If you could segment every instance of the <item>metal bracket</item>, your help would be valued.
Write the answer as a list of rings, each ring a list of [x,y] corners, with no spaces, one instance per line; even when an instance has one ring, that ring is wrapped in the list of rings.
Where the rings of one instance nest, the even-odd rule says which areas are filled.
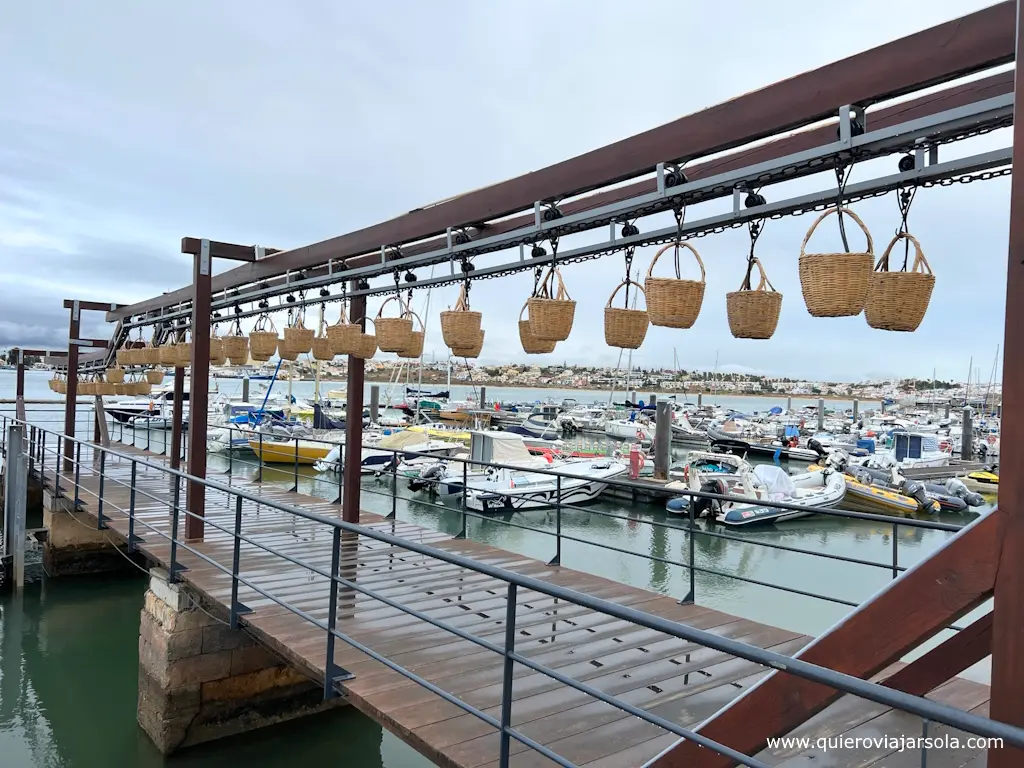
[[[865,133],[867,128],[865,108],[861,106],[845,105],[839,109],[839,135],[840,143],[846,147],[850,147],[855,136]]]
[[[680,605],[693,605],[695,602],[693,591],[691,590],[686,597],[677,602]]]
[[[557,555],[547,562],[547,566],[561,566],[561,558]]]
[[[127,544],[127,549],[128,553],[132,553],[136,551],[137,547],[141,544],[145,544],[146,540],[142,537],[133,534],[128,537]]]
[[[177,577],[178,574],[190,571],[188,567],[176,562],[169,570],[171,577]]]
[[[330,680],[330,685],[325,687],[329,689],[334,695],[341,697],[346,697],[346,693],[341,683],[355,679],[355,675],[342,667],[337,665],[333,665],[332,669],[326,672],[325,677]]]
[[[79,321],[80,317],[80,300],[74,300],[72,310],[72,321]]]
[[[542,205],[541,201],[535,201],[534,206],[534,222],[536,231],[540,232],[542,229]]]
[[[257,245],[254,246],[255,260],[258,261],[263,260],[266,256],[266,248],[263,246]]]
[[[210,241],[205,238],[201,240],[199,259],[199,274],[205,276],[210,275],[211,271]]]

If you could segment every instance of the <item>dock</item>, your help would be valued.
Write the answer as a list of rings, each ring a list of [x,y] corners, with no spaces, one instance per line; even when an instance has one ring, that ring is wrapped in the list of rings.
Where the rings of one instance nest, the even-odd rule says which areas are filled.
[[[513,615],[517,653],[686,728],[695,726],[762,679],[768,671],[756,663],[660,633],[531,590],[519,590]],[[240,584],[237,599],[251,611],[238,619],[245,631],[316,682],[325,678],[325,632],[299,613],[321,621],[329,614],[330,582],[306,568],[259,549],[262,543],[313,567],[330,567],[332,538],[330,528],[246,499],[241,505],[240,575],[259,581],[260,591]],[[635,766],[653,758],[678,740],[678,736],[527,667],[516,664],[512,689],[512,727],[578,766]],[[342,697],[439,765],[466,768],[496,765],[500,737],[496,729],[358,649],[339,643],[334,662],[350,677],[339,684]],[[506,582],[362,536],[344,538],[339,571],[360,586],[480,638],[500,643],[507,630]],[[337,619],[339,630],[460,700],[498,718],[502,705],[502,662],[492,652],[359,592],[340,588]],[[359,525],[563,587],[791,657],[812,638],[644,590],[363,511]],[[233,526],[237,510],[224,492],[207,487],[205,538],[177,551],[181,581],[201,597],[204,607],[225,622],[229,617],[232,593]],[[159,463],[164,458],[120,444],[104,461],[104,488],[95,474],[80,470],[78,521],[95,526],[99,494],[103,494],[103,515],[111,543],[128,543],[131,499],[131,457]],[[136,464],[134,512],[137,549],[152,563],[171,568],[172,486],[166,473]],[[920,718],[846,695],[799,729],[799,735],[920,734]],[[232,487],[334,518],[340,514],[340,505],[233,475]],[[985,711],[990,690],[984,685],[956,678],[930,693],[932,699],[978,713]],[[513,739],[510,766],[544,766],[557,764]],[[779,750],[757,756],[770,765],[813,759],[810,753]],[[815,766],[841,765],[835,753],[822,752],[813,756]],[[52,490],[57,479],[52,466],[43,472],[45,486]],[[62,473],[59,481],[63,489],[72,489],[75,473]],[[283,608],[260,590],[288,600],[293,610]],[[890,754],[882,747],[870,753],[872,761]]]

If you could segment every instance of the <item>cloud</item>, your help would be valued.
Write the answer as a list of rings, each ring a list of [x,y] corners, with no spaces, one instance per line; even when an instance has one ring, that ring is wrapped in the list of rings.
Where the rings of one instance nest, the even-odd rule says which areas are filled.
[[[185,1],[166,6],[117,0],[67,5],[57,17],[42,3],[20,3],[5,10],[0,43],[0,344],[54,343],[66,339],[65,297],[132,303],[189,283],[192,266],[177,246],[183,235],[284,247],[303,245],[369,225],[419,206],[553,163],[816,66],[984,6],[988,0],[910,1],[899,15],[880,0],[860,3],[844,11],[844,35],[835,36],[834,19],[809,0],[793,0],[782,15],[774,4],[682,4],[661,0],[633,3],[567,0],[536,11],[524,6],[453,1],[442,16],[433,6],[405,0],[382,8],[360,4]],[[707,267],[707,291],[700,318],[690,331],[651,328],[644,346],[631,355],[634,366],[707,368],[809,377],[860,379],[868,369],[962,378],[970,357],[987,358],[1002,338],[1006,248],[1008,183],[1004,180],[920,192],[910,218],[938,278],[931,309],[917,334],[891,334],[868,329],[862,318],[814,320],[803,307],[795,263],[809,217],[769,221],[757,247],[771,278],[784,297],[779,330],[771,342],[735,341],[727,330],[724,295],[739,286],[749,242],[742,228],[696,241]],[[564,268],[566,282],[578,305],[574,334],[540,362],[611,364],[631,358],[603,345],[603,306],[625,270],[621,254]],[[533,283],[531,274],[475,283],[470,296],[488,331],[482,362],[521,360],[516,320]],[[882,249],[899,218],[891,196],[856,205]],[[456,287],[432,291],[426,352],[443,357],[436,311],[454,302]],[[825,177],[765,189],[768,199],[830,185]],[[854,180],[893,171],[894,158],[855,168]],[[732,53],[763,50],[764,38],[795,41],[755,57]],[[728,209],[729,200],[693,208],[692,218]],[[1006,135],[975,138],[971,147],[1005,146]],[[564,239],[563,248],[601,238],[600,231]],[[517,252],[479,257],[480,266],[516,259]],[[834,225],[813,241],[824,248],[837,243]],[[645,272],[652,252],[638,252],[633,266]],[[665,217],[637,222],[643,229],[667,225]],[[943,158],[961,150],[943,147]]]

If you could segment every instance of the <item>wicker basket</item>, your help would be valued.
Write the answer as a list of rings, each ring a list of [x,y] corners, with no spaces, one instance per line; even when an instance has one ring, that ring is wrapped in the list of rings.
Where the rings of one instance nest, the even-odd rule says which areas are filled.
[[[746,277],[739,291],[727,293],[726,299],[728,320],[731,333],[735,338],[760,339],[768,339],[773,335],[777,327],[782,303],[782,294],[777,292],[769,281],[759,260],[755,258],[750,261]],[[756,288],[751,289],[750,284],[751,271],[755,265],[759,269],[760,280]]]
[[[382,352],[398,352],[405,349],[410,344],[410,338],[413,328],[413,321],[404,307],[401,299],[398,295],[390,297],[383,302],[374,323],[376,335],[376,344]],[[389,302],[398,300],[400,316],[395,318],[383,318],[383,311]]]
[[[158,368],[146,370],[145,375],[147,382],[152,385],[158,385],[162,384],[165,375],[163,370]]]
[[[571,298],[565,288],[560,271],[556,268],[550,268],[541,281],[539,293],[528,299],[528,315],[532,334],[540,341],[561,341],[567,339],[572,329],[576,304]]]
[[[239,366],[247,364],[249,356],[249,343],[247,337],[239,334],[230,334],[222,337],[221,340],[225,357],[229,360],[232,365]]]
[[[133,365],[136,361],[137,353],[135,349],[128,346],[117,350],[115,358],[118,366],[128,366]]]
[[[215,336],[210,339],[209,361],[211,365],[219,366],[225,364],[227,360],[227,356],[224,352],[223,342],[220,337]]]
[[[908,233],[900,233],[893,238],[879,260],[871,277],[865,309],[865,314],[868,325],[873,328],[892,331],[911,332],[918,328],[928,308],[935,283],[935,278],[917,239]],[[907,240],[915,249],[914,259],[909,271],[905,262],[902,271],[889,271],[889,260],[892,249],[900,240]]]
[[[655,255],[651,262],[644,284],[644,290],[650,324],[657,326],[683,329],[692,327],[700,312],[705,291],[706,281],[705,267],[697,250],[687,241],[677,242],[663,246]],[[682,279],[680,274],[679,253],[682,248],[688,249],[696,260],[701,272],[701,280]],[[674,246],[674,261],[676,278],[653,277],[652,273],[655,265],[662,254]]]
[[[134,363],[138,365],[158,365],[162,363],[162,357],[161,348],[153,346],[149,344],[146,344],[141,347],[135,348]]]
[[[175,350],[175,346],[173,342],[168,342],[158,348],[159,358],[159,364],[167,366],[177,366],[177,354]]]
[[[333,346],[330,339],[327,336],[315,337],[312,343],[312,354],[314,359],[320,361],[330,361],[334,359],[334,355]]]
[[[518,321],[519,335],[522,347],[525,353],[530,354],[545,354],[553,352],[557,342],[537,339],[533,334],[530,322],[528,318],[524,320],[523,315],[529,305],[528,300],[522,307]]]
[[[133,395],[135,392],[134,384],[121,382],[119,383],[113,384],[114,390],[114,394],[119,395]]]
[[[485,335],[485,331],[481,330],[478,337],[471,346],[454,348],[451,348],[451,353],[453,357],[470,358],[477,358],[481,352]]]
[[[615,296],[622,287],[630,285],[634,285],[641,294],[645,293],[640,284],[630,279],[626,279],[618,285],[609,298],[604,311],[604,328],[605,342],[610,346],[626,349],[638,349],[644,341],[648,329],[649,321],[647,310],[611,307]]]
[[[315,333],[313,329],[308,329],[304,327],[301,312],[297,317],[294,324],[284,329],[283,336],[284,344],[290,352],[294,351],[296,355],[300,354],[307,353],[311,350]]]
[[[119,367],[115,367],[106,369],[105,376],[107,381],[113,384],[119,384],[124,382],[125,376],[125,372],[123,368]]]
[[[814,317],[841,317],[858,315],[864,308],[874,263],[873,240],[862,220],[850,209],[833,207],[822,213],[810,227],[801,245],[799,260],[799,273],[803,295],[808,312]],[[840,212],[847,214],[857,224],[866,236],[867,248],[866,252],[832,253],[806,253],[805,249],[818,224],[828,216]]]
[[[138,396],[147,396],[151,394],[152,388],[153,385],[148,381],[144,380],[139,380],[133,383],[134,394]]]
[[[464,284],[462,285],[454,309],[440,312],[440,321],[443,340],[447,347],[472,347],[481,329],[482,313],[470,310]]]
[[[268,315],[263,315],[257,321],[252,331],[249,335],[249,346],[252,359],[259,361],[267,361],[276,353],[280,340],[273,324]]]
[[[58,379],[55,385],[55,391],[59,394],[66,394],[67,390],[67,382],[63,379]]]
[[[378,346],[377,336],[376,333],[370,334],[360,331],[358,337],[355,349],[351,352],[351,356],[362,359],[369,359],[375,356]],[[366,317],[366,321],[376,326],[376,322]],[[357,328],[361,326],[358,322],[354,324]]]
[[[48,381],[48,385],[49,389],[55,393],[59,391],[59,385],[61,380],[55,375]]]
[[[174,345],[175,361],[175,366],[181,368],[190,366],[191,362],[191,342],[184,342],[179,342]]]
[[[283,339],[278,345],[277,352],[279,359],[286,361],[296,361],[300,353],[300,350],[291,345],[286,339]]]
[[[408,347],[398,352],[397,357],[404,359],[418,359],[422,356],[425,337],[425,327],[422,320],[417,314],[410,312],[414,319],[419,322],[420,330],[413,330],[410,336],[410,343]]]

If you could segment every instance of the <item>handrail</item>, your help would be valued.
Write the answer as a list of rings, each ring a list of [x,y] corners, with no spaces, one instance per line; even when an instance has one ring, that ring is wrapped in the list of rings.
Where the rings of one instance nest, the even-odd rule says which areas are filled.
[[[402,549],[451,564],[504,582],[512,587],[527,589],[643,627],[812,681],[846,693],[983,736],[1002,739],[1016,746],[1024,747],[1024,729],[969,713],[926,699],[914,696],[807,662],[630,608],[531,577],[360,525],[277,502],[237,487],[202,478],[83,440],[60,435],[65,440],[90,447],[102,455],[111,455],[169,476],[200,484],[236,497],[335,529],[336,552],[341,530],[353,533]],[[516,654],[506,643],[503,653],[506,658],[526,665],[581,691],[584,685]],[[725,747],[695,733],[685,733],[686,737],[724,754]],[[607,697],[613,705],[653,723],[649,714],[632,712],[613,697]],[[333,567],[330,576],[332,594],[339,583],[349,586]],[[520,737],[503,718],[501,725],[503,736]],[[745,756],[729,755],[747,765],[761,765]],[[330,633],[348,642],[352,640],[328,626]],[[194,552],[185,541],[175,542],[172,532],[172,543]],[[175,506],[175,522],[179,513],[192,514]],[[264,546],[265,551],[280,555],[271,548]],[[246,580],[247,586],[263,591]],[[11,420],[16,423],[28,426],[24,421]],[[236,572],[232,578],[245,579]],[[268,598],[285,605],[267,593]],[[686,730],[675,726],[672,731]],[[236,540],[241,531],[234,531]],[[405,612],[411,610],[398,605]]]

